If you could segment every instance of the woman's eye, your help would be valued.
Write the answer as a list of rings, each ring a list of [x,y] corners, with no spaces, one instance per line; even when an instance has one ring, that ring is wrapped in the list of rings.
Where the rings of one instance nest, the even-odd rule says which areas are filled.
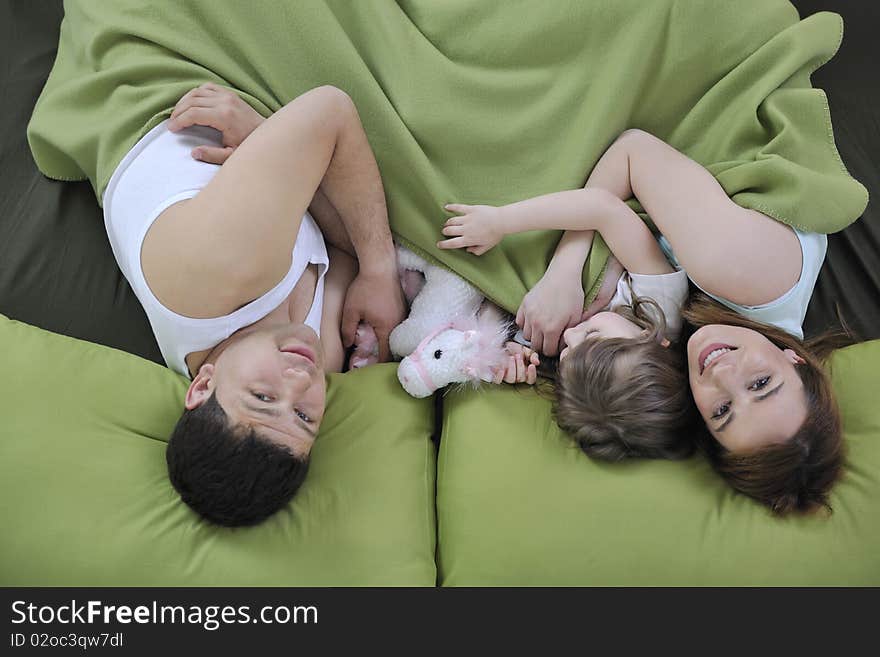
[[[297,409],[295,409],[295,413],[305,422],[308,423],[312,423],[312,422],[311,418],[304,413],[300,411]]]
[[[251,394],[260,401],[268,403],[272,401],[272,398],[268,395],[262,393],[254,392]]]
[[[749,388],[749,390],[753,391],[757,391],[762,389],[767,386],[771,378],[770,376],[765,376],[757,379],[753,382]]]
[[[712,415],[712,419],[717,419],[721,417],[727,413],[729,409],[729,404],[725,403],[716,408]]]

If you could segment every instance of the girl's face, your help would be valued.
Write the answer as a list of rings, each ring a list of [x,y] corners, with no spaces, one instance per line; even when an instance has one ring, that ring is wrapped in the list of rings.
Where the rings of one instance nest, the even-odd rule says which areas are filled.
[[[561,362],[569,351],[584,341],[587,337],[606,338],[618,337],[635,338],[643,334],[644,330],[621,315],[611,311],[599,312],[587,320],[563,332],[563,339],[566,346],[561,352],[559,358]]]
[[[732,452],[747,452],[774,443],[786,442],[806,419],[807,411],[802,382],[795,368],[805,361],[792,350],[778,348],[758,331],[730,325],[706,325],[696,331],[687,342],[687,353],[690,388],[698,409],[712,435],[723,447]]]

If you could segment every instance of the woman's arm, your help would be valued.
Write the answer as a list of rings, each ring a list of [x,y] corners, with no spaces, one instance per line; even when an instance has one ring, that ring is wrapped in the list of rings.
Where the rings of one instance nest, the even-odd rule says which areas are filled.
[[[645,232],[637,228],[638,217],[621,201],[635,196],[670,243],[689,277],[706,291],[744,305],[759,305],[776,299],[796,284],[802,267],[799,240],[791,228],[759,212],[743,208],[732,201],[714,177],[706,169],[662,141],[640,129],[624,131],[600,159],[591,176],[600,187],[551,194],[510,206],[504,221],[500,209],[487,206],[447,206],[465,216],[450,218],[443,232],[453,238],[439,244],[443,248],[465,248],[478,255],[495,245],[506,231],[546,228],[597,228],[626,268],[644,274],[623,260],[632,235],[646,249],[650,249]],[[656,250],[649,258],[660,265]],[[550,225],[547,215],[554,217]]]
[[[659,139],[641,130],[626,130],[600,159],[593,171],[600,173],[606,189],[618,198],[625,199],[635,196],[672,246],[677,258],[692,280],[706,291],[743,305],[758,305],[778,299],[798,281],[802,265],[800,242],[790,227],[759,212],[741,207],[731,200],[713,175],[702,166]]]

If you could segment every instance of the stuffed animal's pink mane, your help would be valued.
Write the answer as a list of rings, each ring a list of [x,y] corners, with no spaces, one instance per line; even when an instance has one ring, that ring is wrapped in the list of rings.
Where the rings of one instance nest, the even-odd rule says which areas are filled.
[[[483,310],[479,315],[459,319],[453,323],[453,328],[463,331],[476,330],[478,338],[478,344],[475,355],[470,359],[469,364],[478,372],[478,376],[470,382],[477,386],[483,381],[492,379],[498,368],[506,365],[508,354],[505,345],[513,323],[502,318],[496,313]]]

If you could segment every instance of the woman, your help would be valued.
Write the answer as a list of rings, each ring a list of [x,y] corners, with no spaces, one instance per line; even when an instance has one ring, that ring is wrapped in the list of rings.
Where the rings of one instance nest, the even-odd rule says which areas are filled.
[[[256,524],[290,500],[305,477],[310,452],[325,412],[325,371],[342,371],[345,347],[351,345],[359,321],[372,325],[379,340],[380,359],[388,360],[388,334],[405,313],[379,171],[352,100],[341,90],[326,86],[304,93],[265,120],[233,93],[209,82],[184,95],[169,119],[152,129],[131,149],[114,172],[104,197],[105,223],[116,260],[145,309],[167,365],[192,380],[186,393],[185,408],[167,447],[169,477],[186,503],[208,519],[226,525]]]
[[[498,208],[458,205],[450,208],[460,215],[447,220],[442,248],[465,248],[478,255],[497,243],[505,233],[542,228],[573,230],[563,236],[554,258],[585,257],[596,228],[611,234],[641,221],[623,201],[635,196],[661,232],[659,243],[670,263],[685,270],[690,281],[703,292],[683,315],[694,330],[686,344],[688,376],[693,399],[706,427],[701,441],[713,465],[734,488],[763,502],[777,513],[828,506],[828,491],[840,473],[843,456],[840,420],[822,361],[827,352],[821,344],[802,342],[802,322],[827,246],[826,236],[798,231],[759,212],[736,205],[707,170],[662,141],[641,130],[627,130],[613,143],[595,166],[586,188],[547,195]],[[587,332],[569,329],[581,320],[582,296],[558,294],[572,285],[543,280],[525,299],[517,319],[527,339],[543,344],[545,353],[555,354],[560,333],[579,344]],[[552,265],[547,271],[571,271]],[[577,346],[563,337],[568,349]]]

